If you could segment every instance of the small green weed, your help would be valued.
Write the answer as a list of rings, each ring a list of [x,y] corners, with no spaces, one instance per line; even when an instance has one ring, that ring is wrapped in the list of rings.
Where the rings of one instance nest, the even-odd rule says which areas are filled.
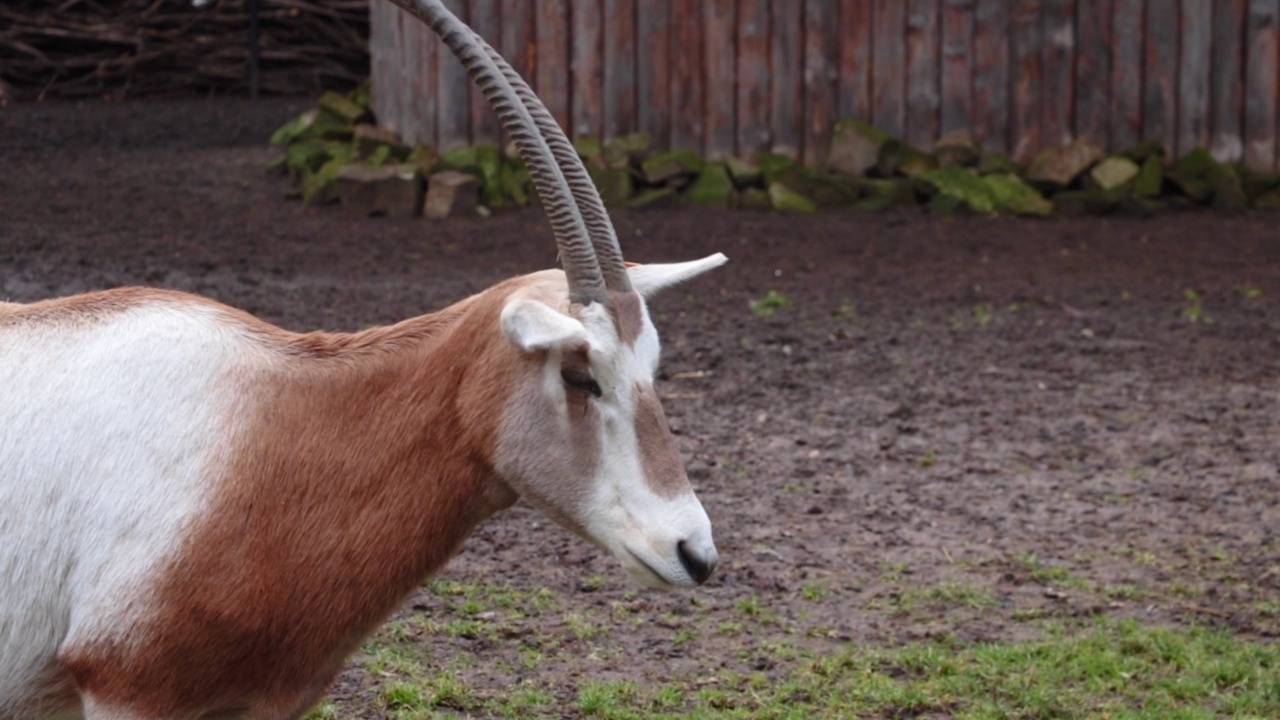
[[[774,315],[776,311],[788,307],[792,302],[783,294],[774,290],[769,290],[764,297],[751,301],[750,306],[751,312],[758,317],[768,317]]]
[[[1203,307],[1203,297],[1195,290],[1187,287],[1184,291],[1184,296],[1186,303],[1181,312],[1181,317],[1186,320],[1192,323],[1208,323],[1212,321],[1206,314]]]
[[[1258,287],[1247,283],[1237,286],[1237,290],[1246,300],[1255,300],[1263,297],[1264,295],[1263,291]]]

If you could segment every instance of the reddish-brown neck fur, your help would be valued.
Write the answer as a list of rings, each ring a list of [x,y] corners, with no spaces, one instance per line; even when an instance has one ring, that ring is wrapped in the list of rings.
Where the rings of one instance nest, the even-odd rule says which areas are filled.
[[[130,633],[140,644],[129,647],[80,647],[65,660],[80,686],[99,699],[141,709],[151,716],[179,716],[242,698],[266,699],[281,712],[312,702],[339,668],[342,659],[427,576],[441,567],[480,521],[515,501],[515,495],[491,473],[494,436],[518,361],[499,331],[498,315],[508,291],[500,286],[435,315],[355,335],[289,335],[260,324],[253,325],[272,345],[287,347],[288,360],[265,377],[245,381],[260,394],[247,404],[254,409],[228,456],[234,461],[216,493],[211,513],[199,521],[160,580],[156,599],[159,612]]]

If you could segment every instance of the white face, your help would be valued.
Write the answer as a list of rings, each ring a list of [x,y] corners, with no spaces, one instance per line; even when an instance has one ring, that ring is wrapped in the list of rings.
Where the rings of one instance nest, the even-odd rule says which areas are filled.
[[[694,586],[707,580],[717,561],[710,522],[688,481],[653,386],[660,350],[658,337],[640,295],[628,295],[576,309],[573,318],[534,297],[513,297],[503,312],[503,329],[522,356],[516,392],[501,424],[496,463],[498,472],[516,491],[555,520],[611,552],[638,583],[652,587]]]

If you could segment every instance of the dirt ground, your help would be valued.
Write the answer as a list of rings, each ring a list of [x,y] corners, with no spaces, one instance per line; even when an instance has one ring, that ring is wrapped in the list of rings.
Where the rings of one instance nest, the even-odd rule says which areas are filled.
[[[696,488],[715,525],[722,567],[702,590],[665,594],[635,589],[612,560],[521,505],[485,524],[441,576],[456,589],[472,582],[551,593],[558,607],[505,635],[425,633],[416,641],[478,693],[495,692],[532,677],[571,688],[585,675],[657,679],[699,676],[724,668],[769,669],[768,637],[819,650],[945,637],[964,642],[1031,637],[1047,626],[1109,615],[1156,623],[1209,625],[1270,643],[1280,628],[1280,215],[1207,213],[1080,219],[937,218],[917,212],[870,215],[831,211],[809,216],[677,209],[614,215],[629,260],[672,261],[724,251],[730,264],[650,304],[665,344],[659,391]],[[264,138],[307,102],[216,100],[10,107],[0,113],[0,300],[23,301],[130,283],[200,292],[292,329],[357,329],[437,309],[505,277],[550,266],[556,257],[548,224],[533,210],[443,222],[347,218],[335,207],[310,208],[282,198],[286,181],[262,170],[274,154]],[[520,633],[585,620],[618,632],[566,634],[562,653],[531,665],[515,662]],[[448,594],[425,589],[404,610],[443,622],[470,612]],[[356,662],[333,690],[339,701],[366,701],[377,676]],[[718,632],[734,623],[772,627],[774,633]]]

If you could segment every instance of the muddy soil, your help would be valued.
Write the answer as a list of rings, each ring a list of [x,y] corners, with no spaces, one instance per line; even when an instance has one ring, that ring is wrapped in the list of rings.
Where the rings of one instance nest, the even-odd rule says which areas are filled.
[[[1271,641],[1280,626],[1280,215],[1187,213],[1151,218],[1052,219],[940,218],[914,212],[869,215],[830,211],[810,216],[677,209],[614,214],[629,260],[666,262],[725,251],[729,265],[651,302],[664,347],[659,389],[692,479],[715,525],[722,563],[712,582],[695,592],[659,594],[633,588],[613,561],[522,505],[486,523],[442,575],[448,581],[550,591],[559,609],[535,619],[544,628],[581,618],[626,631],[566,635],[565,652],[533,667],[518,662],[516,640],[480,634],[424,633],[418,643],[480,694],[530,679],[571,689],[583,677],[680,678],[736,667],[769,667],[751,633],[717,632],[734,623],[774,627],[787,641],[819,650],[945,637],[961,642],[1025,638],[1044,632],[1044,621],[1081,622],[1098,616],[1133,617],[1143,622],[1208,625]],[[554,246],[546,221],[534,210],[439,222],[345,217],[337,207],[308,207],[282,198],[287,183],[262,171],[273,155],[264,138],[306,102],[217,100],[21,106],[0,110],[0,300],[24,301],[131,283],[200,292],[292,329],[357,329],[437,309],[501,279],[554,264]],[[446,594],[425,589],[404,608],[444,623],[467,612]],[[339,700],[366,697],[378,679],[356,662],[334,689]]]

